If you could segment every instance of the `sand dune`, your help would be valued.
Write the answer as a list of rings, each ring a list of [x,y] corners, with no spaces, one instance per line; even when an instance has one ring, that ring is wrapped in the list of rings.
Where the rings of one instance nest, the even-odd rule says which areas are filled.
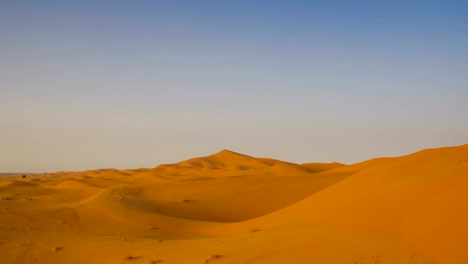
[[[337,162],[333,162],[331,163],[308,163],[302,164],[300,165],[308,171],[308,172],[315,173],[323,172],[328,170],[335,169],[346,165]]]
[[[265,263],[407,263],[412,264],[467,263],[468,259],[468,181],[468,145],[426,150],[402,157],[374,159],[351,165],[336,163],[308,163],[300,165],[268,158],[257,158],[225,150],[212,155],[155,167],[121,171],[110,169],[79,172],[66,172],[38,175],[0,177],[0,249],[1,263]]]

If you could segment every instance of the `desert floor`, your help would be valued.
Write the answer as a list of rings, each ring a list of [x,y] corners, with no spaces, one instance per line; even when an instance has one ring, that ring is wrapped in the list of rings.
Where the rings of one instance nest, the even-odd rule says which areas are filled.
[[[267,158],[256,158],[225,150],[213,155],[160,166],[150,169],[119,170],[110,169],[30,175],[0,176],[0,263],[58,263],[63,264],[86,263],[189,263],[225,263],[248,264],[259,263],[376,264],[403,264],[468,263],[468,145],[426,150],[402,157],[375,159],[352,165],[315,163],[295,164]]]

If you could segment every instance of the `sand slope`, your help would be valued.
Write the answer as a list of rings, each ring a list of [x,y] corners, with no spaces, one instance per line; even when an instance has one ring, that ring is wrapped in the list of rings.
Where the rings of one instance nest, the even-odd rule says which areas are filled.
[[[348,263],[353,264],[376,263],[467,263],[468,259],[468,174],[468,145],[454,147],[426,150],[402,157],[376,159],[351,165],[310,163],[300,165],[267,158],[256,158],[226,150],[206,157],[195,158],[173,164],[160,165],[152,169],[119,170],[110,169],[80,172],[65,172],[43,175],[0,177],[0,255],[3,263]]]

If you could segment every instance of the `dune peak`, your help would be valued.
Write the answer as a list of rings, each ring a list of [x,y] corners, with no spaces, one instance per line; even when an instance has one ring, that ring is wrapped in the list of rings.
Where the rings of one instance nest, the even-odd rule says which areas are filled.
[[[230,150],[226,149],[222,149],[222,150],[216,153],[209,156],[207,157],[215,158],[219,158],[224,159],[229,158],[227,159],[234,158],[254,158],[250,156],[245,154],[240,153]]]
[[[243,154],[227,149],[223,149],[218,152],[212,155],[240,155],[245,156],[247,155]]]

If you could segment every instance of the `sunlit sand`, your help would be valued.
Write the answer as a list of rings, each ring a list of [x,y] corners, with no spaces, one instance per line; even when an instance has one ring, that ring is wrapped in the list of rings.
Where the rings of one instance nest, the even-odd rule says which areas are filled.
[[[225,150],[210,156],[149,168],[121,170],[107,169],[79,172],[64,172],[36,175],[0,176],[0,247],[1,263],[258,263],[348,263],[352,264],[381,263],[466,263],[468,257],[468,145],[425,150],[404,157],[375,159],[352,165],[312,163],[300,165],[267,158],[256,158]]]

